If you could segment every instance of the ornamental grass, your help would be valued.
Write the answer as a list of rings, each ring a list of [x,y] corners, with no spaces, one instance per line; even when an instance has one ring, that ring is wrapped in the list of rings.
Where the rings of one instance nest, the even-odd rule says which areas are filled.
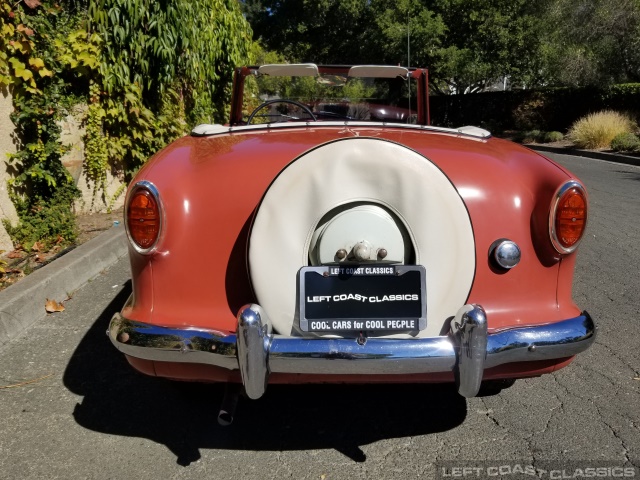
[[[609,148],[613,139],[619,134],[631,132],[635,129],[635,123],[630,117],[615,111],[606,110],[596,113],[590,114],[578,120],[573,124],[568,133],[568,137],[578,148],[597,149]]]

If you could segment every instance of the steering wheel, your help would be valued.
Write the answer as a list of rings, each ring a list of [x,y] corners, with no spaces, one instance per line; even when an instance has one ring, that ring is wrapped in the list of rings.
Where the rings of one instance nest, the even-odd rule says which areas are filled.
[[[249,116],[247,121],[247,125],[250,125],[253,119],[259,111],[266,107],[270,106],[277,103],[288,103],[296,106],[301,109],[310,116],[313,121],[317,121],[316,117],[310,109],[305,105],[299,102],[293,100],[283,99],[274,99],[265,102],[258,106]],[[290,117],[290,119],[299,120],[299,118],[295,117]],[[280,116],[286,117],[286,114],[280,114]]]

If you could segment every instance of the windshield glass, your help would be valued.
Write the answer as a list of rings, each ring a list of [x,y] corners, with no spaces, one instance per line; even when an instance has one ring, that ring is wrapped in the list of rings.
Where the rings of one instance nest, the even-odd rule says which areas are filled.
[[[259,124],[292,121],[361,121],[407,123],[417,123],[417,93],[415,81],[406,77],[396,76],[392,78],[354,77],[338,74],[321,74],[311,76],[288,76],[252,75],[245,78],[242,119],[244,124]]]

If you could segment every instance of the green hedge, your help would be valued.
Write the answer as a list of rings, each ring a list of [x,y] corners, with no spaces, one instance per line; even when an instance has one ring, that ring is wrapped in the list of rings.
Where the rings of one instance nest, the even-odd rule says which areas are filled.
[[[640,83],[614,85],[606,88],[554,88],[492,92],[462,95],[430,96],[431,121],[435,125],[454,127],[465,125],[473,125],[482,126],[492,131],[517,130],[567,131],[573,122],[587,114],[607,109],[629,113],[634,118],[640,117]]]

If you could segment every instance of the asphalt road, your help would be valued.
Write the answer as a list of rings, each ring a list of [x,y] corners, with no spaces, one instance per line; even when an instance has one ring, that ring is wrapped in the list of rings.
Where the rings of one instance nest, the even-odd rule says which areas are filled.
[[[77,292],[66,304],[66,312],[52,315],[0,350],[0,387],[23,383],[13,388],[0,388],[0,479],[213,478],[238,479],[288,478],[331,479],[354,478],[431,478],[437,475],[454,477],[473,461],[487,461],[482,466],[504,474],[525,467],[537,468],[538,478],[552,478],[549,469],[640,466],[640,343],[638,334],[640,277],[640,168],[568,156],[552,155],[582,178],[589,189],[591,204],[590,225],[578,258],[574,295],[578,304],[592,314],[599,327],[597,342],[569,367],[549,376],[520,381],[500,395],[464,400],[449,387],[424,385],[352,386],[270,386],[260,401],[241,400],[233,427],[218,427],[216,417],[223,391],[220,386],[179,384],[136,374],[104,335],[109,320],[129,296],[128,265],[125,259]],[[465,478],[476,478],[472,469]]]

